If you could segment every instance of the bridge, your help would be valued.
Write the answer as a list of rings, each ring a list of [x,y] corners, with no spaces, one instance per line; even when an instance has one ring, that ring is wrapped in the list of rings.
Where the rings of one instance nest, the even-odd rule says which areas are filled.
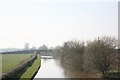
[[[50,56],[52,51],[51,49],[46,49],[48,50],[36,50],[36,53],[40,54],[42,56]]]

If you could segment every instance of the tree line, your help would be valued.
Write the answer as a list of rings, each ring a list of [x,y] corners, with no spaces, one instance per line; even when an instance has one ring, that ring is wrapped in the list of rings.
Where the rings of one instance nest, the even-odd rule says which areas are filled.
[[[64,43],[62,46],[57,46],[53,51],[53,58],[61,60],[60,61],[62,66],[66,69],[74,70],[84,72],[101,72],[103,75],[104,78],[108,72],[109,73],[110,70],[112,70],[111,67],[116,60],[118,63],[118,57],[117,59],[118,53],[117,49],[118,44],[118,40],[117,39],[113,37],[104,36],[102,37],[98,37],[98,39],[94,39],[93,41],[87,41],[86,43],[83,41],[73,40],[65,42]]]

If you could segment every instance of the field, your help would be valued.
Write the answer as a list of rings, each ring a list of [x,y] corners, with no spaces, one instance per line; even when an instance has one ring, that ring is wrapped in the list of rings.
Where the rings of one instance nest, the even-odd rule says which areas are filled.
[[[13,69],[27,59],[30,58],[31,54],[2,54],[2,66],[1,65],[0,67],[2,67],[2,74],[3,73],[5,73],[12,69]],[[0,70],[0,72],[1,72],[1,71]]]

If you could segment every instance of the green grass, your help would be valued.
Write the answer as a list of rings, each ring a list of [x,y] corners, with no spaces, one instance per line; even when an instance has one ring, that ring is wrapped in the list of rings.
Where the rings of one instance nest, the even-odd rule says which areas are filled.
[[[12,69],[13,69],[27,59],[30,58],[31,54],[2,54],[2,67],[1,65],[2,69],[2,73],[5,73]],[[0,70],[0,72],[1,72],[1,71]]]
[[[39,67],[41,63],[39,55],[37,58],[32,65],[32,66],[29,67],[21,77],[22,78],[29,78],[30,79],[35,73]]]

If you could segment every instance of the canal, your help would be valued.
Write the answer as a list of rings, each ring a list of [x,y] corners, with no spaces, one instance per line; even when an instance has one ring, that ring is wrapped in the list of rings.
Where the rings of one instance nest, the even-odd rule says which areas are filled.
[[[41,61],[41,66],[38,72],[35,77],[36,78],[66,78],[64,75],[64,71],[60,65],[59,66],[59,61],[53,59],[49,57],[44,58],[46,57],[42,58]]]
[[[41,65],[40,69],[39,69],[37,74],[35,75],[34,79],[41,78],[62,78],[62,80],[70,80],[70,78],[100,78],[101,76],[100,75],[93,72],[94,73],[91,72],[89,73],[87,72],[88,73],[84,72],[77,71],[71,70],[73,71],[69,70],[68,70],[60,66],[59,60],[56,60],[51,57],[52,56],[49,56],[45,57],[47,56],[43,56],[41,60]]]

